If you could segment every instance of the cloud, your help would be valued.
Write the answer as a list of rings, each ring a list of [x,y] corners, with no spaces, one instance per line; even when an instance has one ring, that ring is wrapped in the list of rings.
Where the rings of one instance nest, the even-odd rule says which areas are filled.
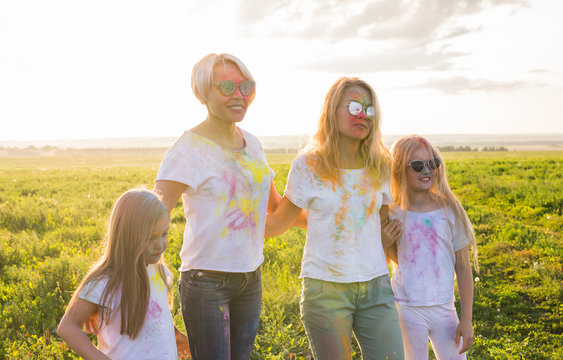
[[[508,6],[517,7],[527,5],[525,0],[415,0],[361,0],[345,2],[338,0],[279,0],[275,1],[241,0],[237,13],[237,18],[242,31],[247,35],[257,34],[281,37],[295,37],[301,39],[317,39],[335,41],[353,38],[380,41],[396,40],[421,44],[439,39],[449,38],[466,34],[476,30],[458,25],[457,20],[462,16],[478,13],[495,6]]]
[[[467,54],[459,52],[450,52],[444,49],[435,51],[431,51],[421,48],[396,47],[382,51],[337,57],[331,56],[330,58],[320,59],[303,65],[306,69],[312,70],[341,73],[369,73],[385,71],[442,71],[452,69],[454,59],[467,55]]]
[[[513,91],[533,87],[542,87],[546,84],[536,82],[520,81],[494,81],[486,79],[472,79],[462,76],[454,76],[447,78],[431,78],[422,83],[421,83],[399,88],[397,89],[425,89],[438,91],[446,94],[455,95],[463,92],[470,91],[495,92],[503,91],[504,92]]]

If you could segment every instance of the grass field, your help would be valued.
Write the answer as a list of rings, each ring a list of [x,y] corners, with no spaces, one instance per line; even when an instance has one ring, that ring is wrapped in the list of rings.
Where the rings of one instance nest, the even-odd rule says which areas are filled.
[[[99,245],[111,204],[125,190],[142,184],[151,189],[161,158],[154,156],[105,156],[55,157],[0,157],[0,359],[71,359],[78,358],[53,334],[72,293],[92,261],[99,256]],[[475,284],[474,323],[476,338],[469,357],[475,359],[563,359],[562,252],[563,152],[471,152],[467,153],[445,153],[450,184],[466,209],[475,226],[478,242],[481,271]],[[265,261],[263,265],[264,292],[262,319],[251,359],[310,359],[307,340],[299,318],[300,281],[298,277],[305,233],[298,229],[292,229],[283,235],[265,240]],[[172,212],[170,247],[164,256],[176,279],[184,222],[181,203]],[[270,155],[268,160],[277,174],[275,181],[278,191],[283,192],[292,155]],[[175,322],[183,328],[176,295]],[[354,358],[361,358],[357,350]]]

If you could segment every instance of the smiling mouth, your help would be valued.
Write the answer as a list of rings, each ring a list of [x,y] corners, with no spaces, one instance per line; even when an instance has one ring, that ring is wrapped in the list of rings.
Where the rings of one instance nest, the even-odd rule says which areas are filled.
[[[244,109],[244,106],[242,105],[231,105],[227,107],[233,110],[240,110]]]

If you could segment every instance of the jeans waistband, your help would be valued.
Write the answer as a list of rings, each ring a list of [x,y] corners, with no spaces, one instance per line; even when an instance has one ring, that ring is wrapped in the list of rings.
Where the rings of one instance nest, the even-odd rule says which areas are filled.
[[[260,271],[260,265],[256,270],[249,272],[224,272],[211,270],[199,269],[193,269],[183,272],[187,275],[192,277],[199,276],[204,276],[208,278],[212,278],[221,279],[227,278],[239,275],[249,278],[257,277]]]

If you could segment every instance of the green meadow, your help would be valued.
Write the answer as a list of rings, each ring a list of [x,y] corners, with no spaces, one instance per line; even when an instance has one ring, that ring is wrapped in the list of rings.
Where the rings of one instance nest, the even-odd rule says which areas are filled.
[[[141,185],[152,188],[161,156],[122,156],[0,157],[0,359],[78,359],[55,334],[56,327],[74,290],[92,262],[100,256],[100,243],[112,203],[124,190]],[[443,153],[449,170],[448,180],[474,224],[478,242],[480,273],[475,273],[474,322],[475,342],[468,356],[473,359],[563,359],[562,237],[563,185],[563,151],[551,152],[491,152]],[[311,359],[308,343],[299,317],[301,282],[298,278],[305,234],[301,229],[292,229],[281,236],[265,239],[265,261],[262,268],[264,290],[262,318],[251,359]],[[184,222],[182,207],[178,203],[171,216],[170,246],[164,256],[177,281]],[[278,191],[282,194],[293,155],[268,155],[270,164],[277,174],[275,181]],[[173,314],[176,324],[183,328],[175,287]],[[360,359],[359,350],[355,347],[354,359]]]

